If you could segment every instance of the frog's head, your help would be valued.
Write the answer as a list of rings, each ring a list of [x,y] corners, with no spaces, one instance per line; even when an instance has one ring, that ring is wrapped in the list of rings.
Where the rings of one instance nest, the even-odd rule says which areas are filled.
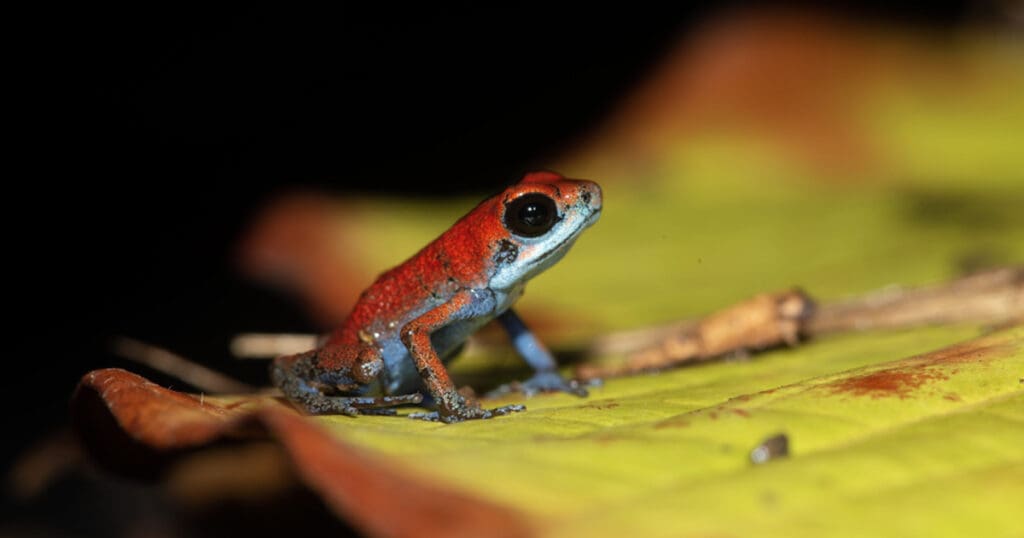
[[[494,289],[508,289],[531,278],[560,260],[583,231],[598,219],[602,206],[602,193],[599,185],[591,181],[567,179],[552,172],[537,172],[528,174],[518,183],[510,187],[497,197],[497,213],[504,232],[491,246],[492,271],[489,286]]]

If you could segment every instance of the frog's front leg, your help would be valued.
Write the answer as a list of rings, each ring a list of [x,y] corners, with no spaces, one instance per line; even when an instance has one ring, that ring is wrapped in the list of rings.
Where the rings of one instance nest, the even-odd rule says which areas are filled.
[[[512,405],[486,410],[465,400],[457,391],[446,369],[431,343],[431,334],[449,324],[487,315],[493,310],[495,303],[493,295],[485,290],[465,290],[458,293],[449,301],[423,314],[402,328],[401,339],[407,348],[425,385],[433,397],[438,408],[436,412],[411,414],[410,417],[428,420],[437,420],[450,423],[473,419],[484,419],[523,410],[523,405]]]
[[[292,401],[312,415],[332,414],[359,415],[395,415],[395,410],[390,407],[408,404],[420,404],[423,395],[415,394],[392,396],[364,396],[343,394],[348,391],[356,392],[374,379],[380,372],[382,365],[378,352],[368,347],[354,352],[330,348],[322,348],[294,355],[279,357],[273,361],[271,368],[271,380]],[[337,396],[324,394],[341,390],[342,394]]]
[[[557,364],[553,356],[543,344],[526,326],[521,319],[512,309],[508,309],[497,318],[509,335],[512,343],[518,354],[535,370],[535,374],[525,381],[505,384],[490,392],[487,396],[496,396],[513,392],[521,392],[528,397],[540,392],[562,391],[582,397],[588,396],[588,391],[575,380],[566,380],[557,372]]]

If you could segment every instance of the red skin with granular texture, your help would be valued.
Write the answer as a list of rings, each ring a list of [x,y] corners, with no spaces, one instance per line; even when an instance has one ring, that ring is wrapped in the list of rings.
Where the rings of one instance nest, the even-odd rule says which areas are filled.
[[[539,374],[524,384],[524,392],[540,390],[562,390],[579,394],[586,393],[554,373],[554,360],[509,307],[521,294],[525,282],[561,258],[584,229],[595,221],[601,212],[601,188],[593,182],[567,179],[551,172],[537,172],[480,204],[436,239],[402,264],[382,274],[361,296],[348,318],[314,351],[275,360],[271,377],[287,396],[313,413],[392,414],[390,406],[419,402],[419,395],[407,393],[419,385],[426,388],[439,408],[435,418],[450,422],[521,410],[521,405],[486,411],[466,402],[455,390],[444,365],[472,332],[491,319],[499,319],[508,330],[518,352]]]

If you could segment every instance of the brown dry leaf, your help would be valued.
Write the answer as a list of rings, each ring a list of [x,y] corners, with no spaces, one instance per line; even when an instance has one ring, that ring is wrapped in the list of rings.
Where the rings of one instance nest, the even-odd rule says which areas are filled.
[[[596,155],[610,155],[612,162],[628,155],[640,160],[659,160],[679,146],[709,133],[739,133],[768,142],[774,149],[818,171],[821,179],[862,181],[887,165],[890,149],[873,138],[867,124],[864,103],[880,92],[906,86],[940,95],[954,95],[1000,84],[997,76],[982,72],[964,55],[950,54],[934,46],[936,36],[899,29],[857,23],[831,15],[806,10],[794,11],[768,7],[730,13],[705,25],[673,50],[649,79],[641,86],[581,151],[584,161]]]
[[[327,327],[342,321],[364,287],[372,278],[372,270],[360,262],[362,250],[359,206],[311,193],[296,193],[276,200],[256,218],[238,250],[239,266],[248,277],[291,290],[299,294],[318,320]]]
[[[109,467],[137,476],[158,473],[165,464],[188,451],[225,440],[255,440],[267,437],[283,445],[303,483],[319,493],[331,509],[364,532],[376,536],[526,536],[531,534],[522,517],[512,510],[473,497],[447,485],[434,483],[384,458],[376,457],[342,442],[274,398],[260,397],[225,399],[189,395],[165,389],[137,375],[117,368],[92,371],[82,380],[71,402],[76,429],[93,455]]]

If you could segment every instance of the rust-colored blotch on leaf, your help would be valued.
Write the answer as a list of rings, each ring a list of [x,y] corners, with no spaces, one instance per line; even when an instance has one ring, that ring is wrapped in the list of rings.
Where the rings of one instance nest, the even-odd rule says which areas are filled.
[[[834,394],[845,394],[875,398],[896,397],[903,399],[911,397],[915,391],[932,382],[945,380],[957,373],[958,369],[949,369],[948,365],[957,363],[980,362],[996,359],[1011,352],[1012,348],[1006,345],[978,345],[972,341],[896,362],[892,367],[839,380],[829,386]],[[960,401],[946,396],[950,401]]]

